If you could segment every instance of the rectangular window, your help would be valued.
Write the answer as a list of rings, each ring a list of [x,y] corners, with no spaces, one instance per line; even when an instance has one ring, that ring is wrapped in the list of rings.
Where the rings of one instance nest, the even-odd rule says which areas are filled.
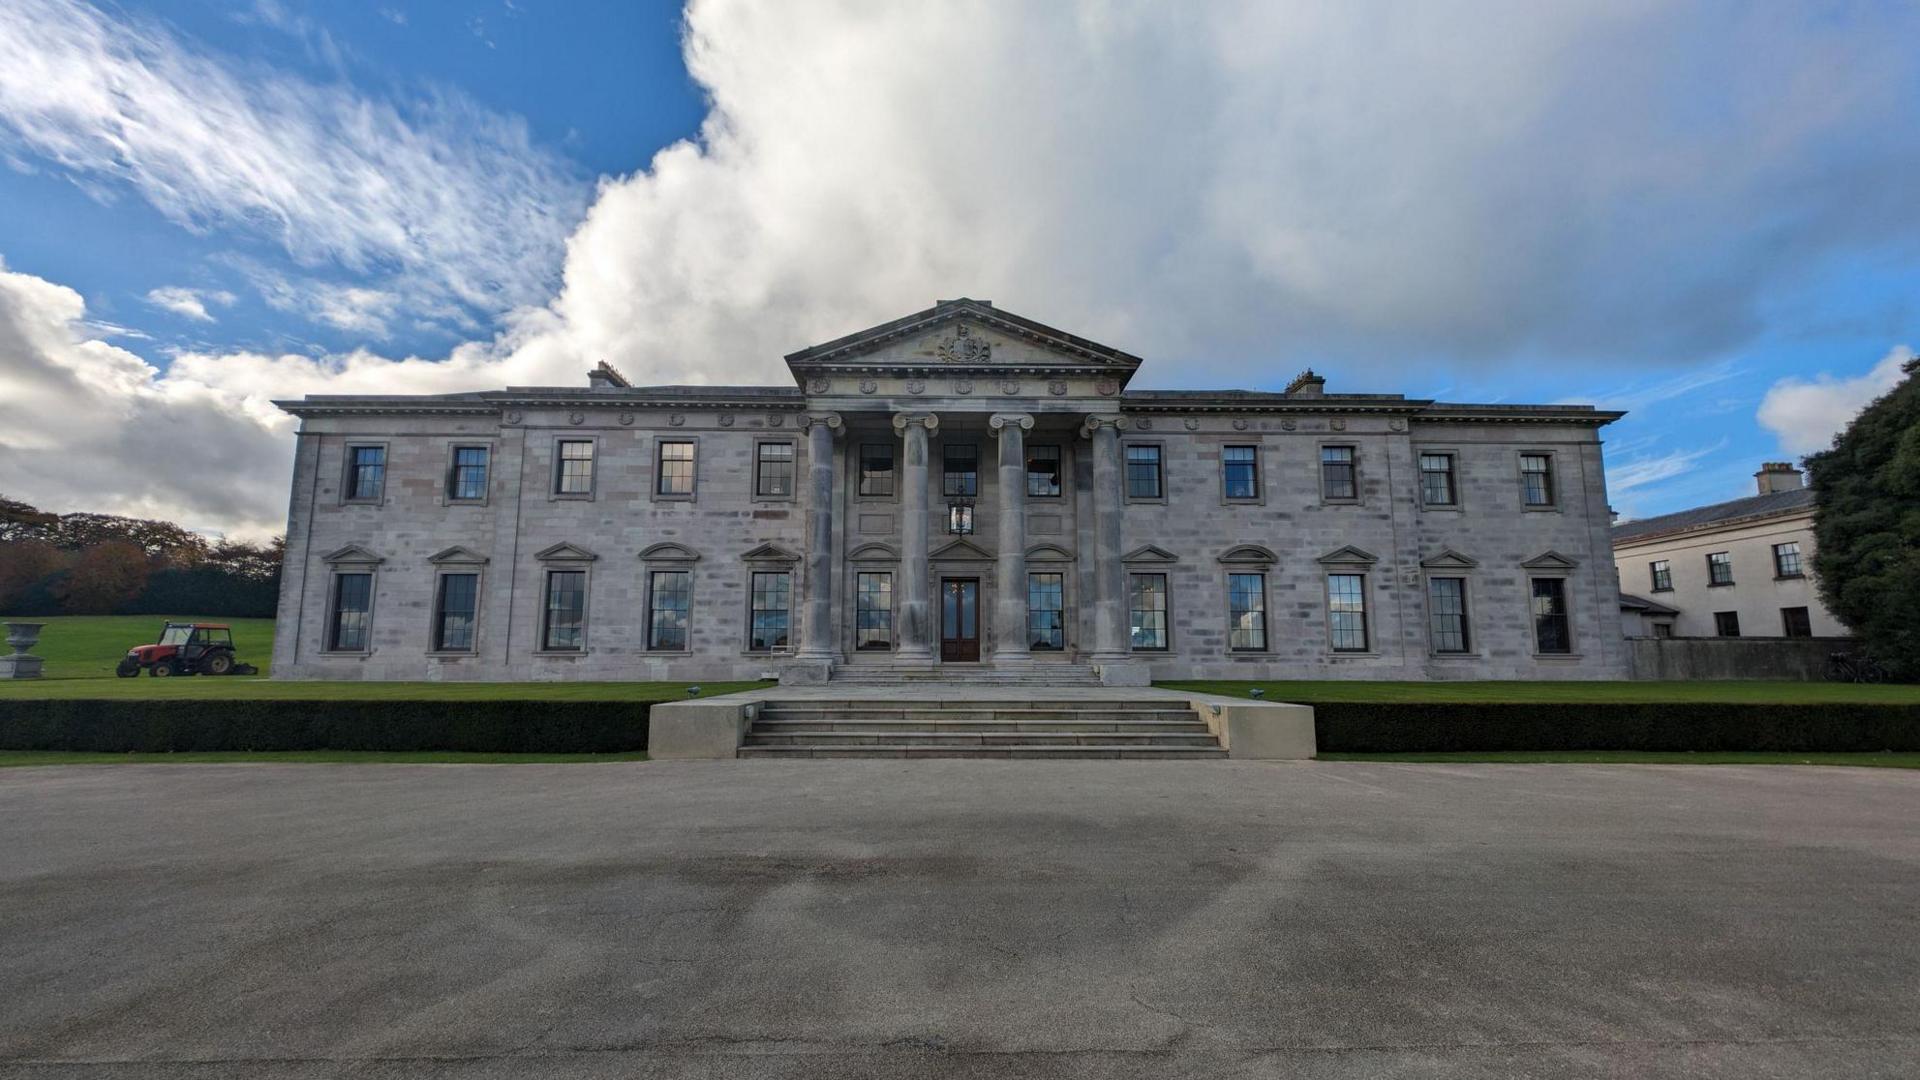
[[[1222,451],[1224,497],[1231,500],[1254,500],[1259,497],[1258,450],[1257,446],[1226,446]]]
[[[386,449],[379,446],[357,446],[349,448],[349,468],[346,497],[351,500],[379,501],[383,493]]]
[[[862,444],[860,452],[860,470],[857,493],[862,496],[891,497],[894,493],[894,447],[890,444]]]
[[[1809,608],[1802,606],[1781,608],[1784,635],[1788,637],[1812,637]]]
[[[548,571],[541,641],[544,651],[582,651],[584,643],[584,620],[586,596],[586,571]]]
[[[1569,654],[1571,650],[1571,638],[1564,580],[1559,578],[1536,578],[1531,581],[1532,603],[1537,652],[1544,654]]]
[[[1714,612],[1714,617],[1717,635],[1724,637],[1740,637],[1740,630],[1738,613],[1733,611]]]
[[[656,494],[666,496],[692,496],[695,486],[695,443],[686,440],[660,441],[658,448]]]
[[[1355,459],[1355,448],[1351,446],[1326,446],[1321,448],[1321,476],[1323,500],[1353,500],[1357,498]]]
[[[1435,653],[1459,654],[1469,652],[1466,579],[1457,577],[1435,577],[1429,579],[1429,610],[1431,647]]]
[[[1265,575],[1260,573],[1233,573],[1228,575],[1229,609],[1229,650],[1237,652],[1261,652],[1267,649],[1267,630],[1265,597]]]
[[[593,492],[595,445],[591,440],[564,440],[559,443],[555,488],[556,494],[569,495],[587,495]]]
[[[1027,495],[1032,498],[1044,498],[1059,497],[1062,492],[1062,458],[1060,445],[1031,445],[1027,452]]]
[[[1166,650],[1168,646],[1168,595],[1166,574],[1130,574],[1129,603],[1132,648],[1136,650]]]
[[[1550,455],[1540,454],[1522,454],[1521,459],[1521,470],[1523,485],[1523,500],[1527,507],[1549,507],[1555,505],[1555,495]]]
[[[791,574],[782,572],[755,572],[751,574],[750,650],[767,651],[787,647],[789,643],[790,615],[790,592]]]
[[[1156,445],[1128,445],[1125,449],[1125,480],[1127,497],[1135,499],[1158,499],[1162,497],[1162,471],[1161,448]]]
[[[1773,545],[1772,549],[1776,568],[1776,576],[1782,578],[1796,578],[1804,576],[1799,548],[1796,541]]]
[[[329,651],[355,652],[364,651],[368,648],[372,573],[341,573],[335,578],[333,607],[329,617],[328,646]]]
[[[1442,453],[1424,454],[1418,456],[1423,505],[1431,506],[1452,506],[1456,504],[1457,498],[1454,470],[1454,455]]]
[[[1670,623],[1655,623],[1652,628],[1653,630],[1653,637],[1661,639],[1673,638],[1673,625]]]
[[[975,497],[978,493],[978,450],[976,444],[945,444],[942,449],[943,461],[943,495],[950,497]]]
[[[892,647],[892,603],[891,594],[892,574],[888,572],[861,572],[856,575],[856,649],[867,651],[885,651]]]
[[[1327,579],[1331,648],[1337,652],[1366,652],[1369,648],[1369,634],[1366,605],[1365,574],[1330,574]]]
[[[440,576],[435,613],[433,647],[437,652],[469,652],[474,650],[478,575],[471,573],[448,573]]]
[[[1673,587],[1670,564],[1668,560],[1658,560],[1650,562],[1649,566],[1653,591],[1658,592],[1672,591]]]
[[[763,442],[756,445],[755,494],[764,497],[786,497],[794,494],[795,474],[795,447],[791,442]]]
[[[684,570],[652,571],[650,577],[647,646],[650,650],[675,651],[688,649],[691,588],[691,572]]]
[[[486,446],[462,446],[454,448],[448,494],[450,499],[458,501],[477,501],[486,498],[488,482],[489,450]]]
[[[1719,552],[1706,555],[1709,571],[1709,586],[1733,585],[1733,579],[1731,555],[1727,552]]]
[[[1028,616],[1030,648],[1034,650],[1055,651],[1064,649],[1064,575],[1055,571],[1028,574]]]

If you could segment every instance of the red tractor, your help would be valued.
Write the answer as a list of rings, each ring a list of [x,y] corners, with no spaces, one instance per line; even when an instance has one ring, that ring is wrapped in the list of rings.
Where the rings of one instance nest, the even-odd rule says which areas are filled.
[[[137,646],[129,650],[117,667],[116,674],[121,677],[135,677],[143,668],[153,677],[195,674],[219,675],[240,674],[258,674],[255,666],[236,662],[230,626],[225,624],[167,622],[157,643]]]

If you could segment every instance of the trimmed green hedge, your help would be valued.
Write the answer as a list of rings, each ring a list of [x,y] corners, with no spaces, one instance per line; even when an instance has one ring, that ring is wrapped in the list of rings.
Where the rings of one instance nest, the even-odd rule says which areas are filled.
[[[1318,749],[1332,753],[1577,750],[1867,752],[1920,750],[1920,705],[1672,703],[1551,704],[1547,703],[1374,703],[1330,702],[1313,704]]]
[[[0,750],[35,750],[128,752],[343,750],[535,753],[606,753],[645,750],[648,732],[648,704],[635,702],[506,700],[437,701],[99,700],[0,699]]]

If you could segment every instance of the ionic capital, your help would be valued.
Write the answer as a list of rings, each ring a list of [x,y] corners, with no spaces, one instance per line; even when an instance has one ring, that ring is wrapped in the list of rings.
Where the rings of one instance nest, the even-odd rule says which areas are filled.
[[[910,426],[921,426],[930,434],[938,431],[939,421],[936,414],[928,413],[898,413],[893,416],[892,423],[895,431],[904,434]]]
[[[1090,414],[1083,417],[1080,433],[1081,438],[1090,438],[1102,427],[1111,427],[1117,432],[1125,430],[1128,425],[1127,418],[1118,414]]]
[[[803,431],[810,431],[814,427],[823,425],[830,429],[836,438],[845,432],[843,419],[839,413],[827,412],[829,413],[810,414],[802,418],[800,425]]]
[[[1025,432],[1033,428],[1035,421],[1031,414],[1021,413],[995,413],[990,416],[988,420],[989,427],[996,437],[1006,428],[1010,426]]]

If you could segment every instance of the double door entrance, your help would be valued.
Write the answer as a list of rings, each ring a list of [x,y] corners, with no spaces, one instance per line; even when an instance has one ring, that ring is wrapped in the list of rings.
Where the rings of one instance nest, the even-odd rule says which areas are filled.
[[[979,577],[942,577],[940,599],[941,619],[941,644],[940,659],[944,662],[974,662],[979,660]]]

